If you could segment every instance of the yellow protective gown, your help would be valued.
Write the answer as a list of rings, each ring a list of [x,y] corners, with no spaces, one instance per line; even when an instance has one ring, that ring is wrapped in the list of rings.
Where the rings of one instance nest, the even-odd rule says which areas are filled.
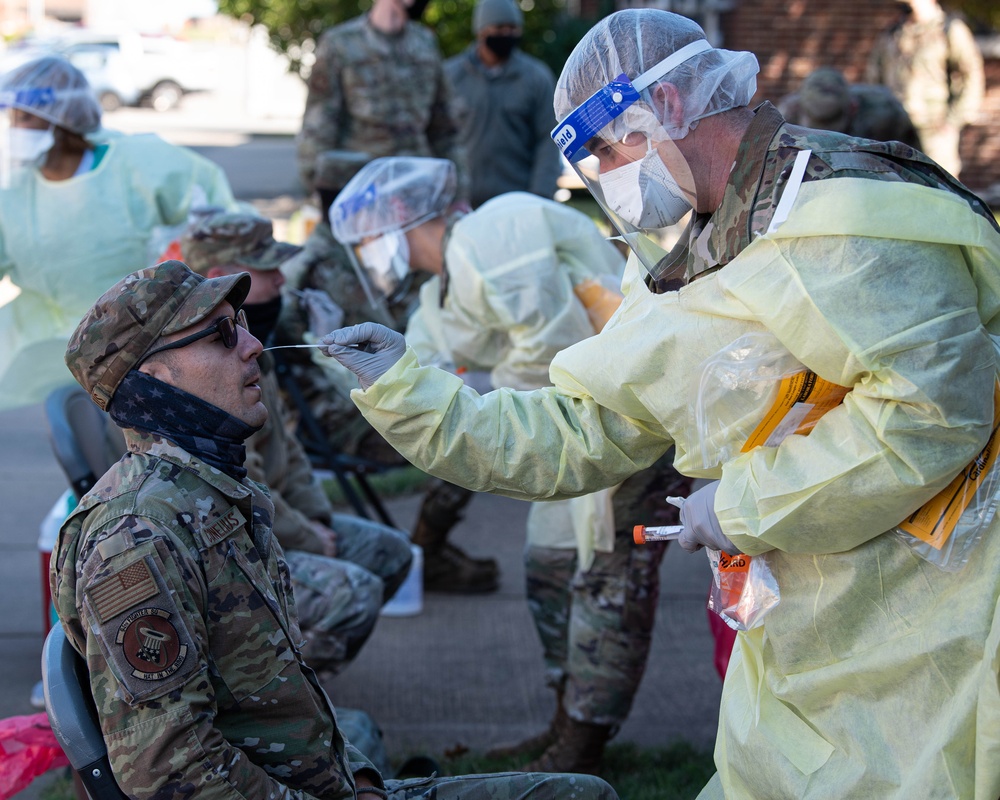
[[[614,484],[676,445],[676,467],[684,474],[721,479],[715,506],[723,530],[744,553],[765,554],[781,588],[781,601],[759,628],[739,636],[724,688],[716,753],[717,775],[701,796],[736,798],[969,798],[995,800],[1000,794],[1000,612],[1000,521],[995,520],[961,572],[945,572],[916,556],[897,536],[882,534],[945,486],[981,449],[991,431],[996,360],[988,333],[1000,334],[1000,236],[957,196],[924,186],[848,178],[803,184],[792,214],[777,231],[755,239],[729,265],[674,292],[655,296],[633,282],[620,311],[602,333],[556,356],[550,373],[555,387],[525,394],[501,390],[479,398],[443,371],[419,368],[411,352],[355,401],[367,417],[410,460],[438,476],[475,488],[526,498],[567,496]],[[841,406],[824,415],[809,436],[792,435],[776,447],[755,449],[715,469],[704,469],[692,412],[702,362],[748,332],[768,330],[805,365],[825,379],[852,389]]]
[[[443,254],[448,277],[443,298],[441,279],[435,276],[421,287],[419,305],[407,324],[406,337],[421,363],[489,373],[493,388],[534,389],[549,385],[549,366],[555,354],[595,333],[585,308],[574,292],[574,287],[588,280],[620,285],[625,259],[607,242],[589,217],[565,206],[524,192],[511,192],[492,199],[453,224]],[[584,569],[591,564],[595,549],[610,553],[614,544],[614,523],[610,490],[563,502],[533,504],[528,520],[528,541],[542,547],[577,548]]]
[[[63,363],[66,341],[84,314],[103,292],[125,275],[149,265],[147,243],[154,227],[184,223],[194,196],[203,196],[209,204],[233,209],[235,202],[224,173],[215,164],[189,150],[168,143],[154,135],[123,136],[101,130],[94,140],[105,141],[109,147],[98,165],[87,173],[61,181],[49,181],[34,167],[15,171],[9,188],[0,190],[0,277],[8,276],[21,293],[0,308],[0,410],[42,401],[54,387],[75,382]]]

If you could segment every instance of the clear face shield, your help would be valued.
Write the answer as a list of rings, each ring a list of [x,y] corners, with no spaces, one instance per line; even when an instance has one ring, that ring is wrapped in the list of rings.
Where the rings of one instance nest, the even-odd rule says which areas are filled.
[[[675,224],[691,209],[695,196],[694,184],[688,166],[656,112],[641,96],[644,91],[683,62],[711,48],[707,40],[701,39],[687,45],[631,81],[624,74],[597,91],[562,120],[552,132],[553,140],[654,280],[666,277],[667,254],[650,232]]]
[[[12,172],[16,169],[40,164],[54,144],[54,124],[26,109],[50,105],[54,102],[55,94],[51,87],[0,92],[0,188],[9,188]]]

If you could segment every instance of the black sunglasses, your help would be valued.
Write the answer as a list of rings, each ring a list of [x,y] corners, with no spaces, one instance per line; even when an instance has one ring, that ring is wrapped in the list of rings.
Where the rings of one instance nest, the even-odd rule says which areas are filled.
[[[224,346],[228,349],[234,349],[238,343],[238,328],[249,329],[245,313],[242,309],[237,311],[234,317],[221,317],[208,327],[203,330],[168,344],[158,347],[144,355],[139,363],[158,353],[166,351],[185,347],[199,340],[218,333]]]

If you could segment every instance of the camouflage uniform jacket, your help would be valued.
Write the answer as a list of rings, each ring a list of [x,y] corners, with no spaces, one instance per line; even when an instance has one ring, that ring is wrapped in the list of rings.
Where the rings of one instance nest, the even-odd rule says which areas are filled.
[[[333,508],[323,488],[314,476],[312,465],[297,438],[285,428],[289,415],[282,399],[270,354],[265,354],[260,358],[262,401],[268,410],[268,418],[263,427],[246,441],[248,477],[267,486],[274,509],[272,530],[284,550],[298,550],[323,554],[323,544],[312,528],[311,521],[318,521],[329,527],[332,520]]]
[[[892,28],[879,39],[869,59],[866,78],[868,82],[885,84],[900,99],[917,128],[949,124],[960,127],[973,121],[982,102],[984,91],[984,70],[982,57],[971,32],[964,22],[941,11],[937,18],[924,22],[908,20]]]
[[[60,530],[50,580],[58,614],[72,644],[87,659],[92,689],[115,777],[133,798],[169,798],[192,795],[201,798],[353,798],[353,773],[372,765],[339,734],[332,705],[300,654],[301,633],[297,622],[287,567],[270,529],[272,506],[265,489],[249,480],[237,482],[162,438],[125,431],[130,452],[100,480]]]
[[[458,128],[454,118],[442,60],[433,32],[418,23],[409,21],[398,35],[383,34],[370,25],[366,14],[326,30],[318,42],[315,63],[310,74],[302,129],[298,141],[299,169],[309,190],[317,154],[325,150],[344,150],[366,153],[372,158],[400,155],[429,156],[452,159],[462,172],[465,160],[459,155]]]
[[[964,186],[916,149],[897,142],[882,143],[854,138],[841,134],[788,125],[774,106],[766,102],[756,109],[755,116],[743,138],[720,206],[711,214],[695,214],[678,244],[666,257],[666,268],[654,291],[667,291],[677,286],[676,280],[686,272],[690,279],[717,270],[731,261],[756,237],[767,230],[789,178],[798,152],[807,149],[811,151],[804,178],[805,182],[843,177],[903,181],[955,192],[964,198],[975,211],[988,219],[992,219],[985,204]]]

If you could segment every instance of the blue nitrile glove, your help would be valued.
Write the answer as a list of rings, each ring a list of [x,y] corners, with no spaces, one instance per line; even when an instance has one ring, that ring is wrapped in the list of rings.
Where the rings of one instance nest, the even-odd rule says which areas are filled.
[[[357,376],[362,389],[366,390],[393,366],[404,354],[406,346],[404,337],[399,333],[385,326],[370,322],[366,322],[357,325],[336,330],[320,339],[320,344],[325,345],[325,351],[327,355],[334,358]]]
[[[713,481],[687,497],[680,510],[680,517],[683,528],[677,540],[682,549],[690,553],[695,552],[703,546],[716,550],[720,550],[732,555],[741,551],[724,535],[714,510],[714,501],[719,481]]]

